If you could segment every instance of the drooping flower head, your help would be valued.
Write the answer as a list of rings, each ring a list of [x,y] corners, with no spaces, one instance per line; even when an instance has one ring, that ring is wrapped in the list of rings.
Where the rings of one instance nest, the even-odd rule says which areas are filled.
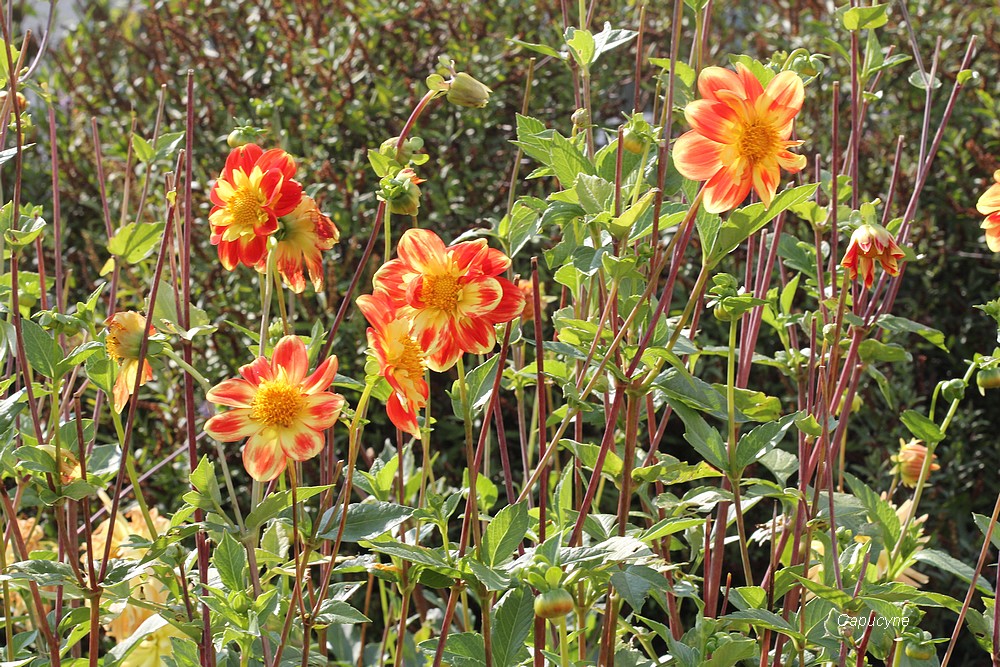
[[[233,409],[210,418],[203,429],[212,437],[223,442],[236,442],[248,438],[243,453],[244,466],[251,477],[259,481],[270,481],[283,472],[288,460],[305,461],[319,453],[324,445],[324,432],[336,423],[345,400],[341,395],[327,391],[335,377],[338,366],[336,355],[324,360],[313,373],[307,375],[309,362],[305,344],[296,336],[285,336],[276,344],[270,361],[263,355],[239,369],[241,378],[224,380],[208,392],[207,400]]]
[[[880,262],[883,268],[891,277],[899,274],[898,260],[904,258],[905,254],[896,243],[891,234],[880,225],[867,223],[859,226],[852,234],[848,248],[840,265],[849,270],[852,281],[861,273],[865,288],[871,288],[874,281],[874,264],[876,260]]]
[[[135,311],[125,311],[116,313],[105,321],[108,332],[105,341],[107,355],[120,364],[113,390],[114,408],[117,413],[122,411],[135,387],[136,377],[139,372],[139,355],[142,338],[147,324],[146,318]],[[140,384],[143,385],[152,379],[152,369],[147,358],[143,361]],[[149,331],[151,335],[155,333],[155,329],[150,324]]]
[[[376,273],[373,281],[376,289],[385,292],[401,318],[412,320],[412,333],[425,353],[427,367],[438,372],[450,369],[464,352],[482,354],[493,349],[496,343],[494,326],[509,321],[521,314],[524,303],[522,292],[509,280],[499,276],[510,266],[510,259],[500,251],[489,248],[485,239],[463,242],[447,247],[437,235],[427,230],[409,229],[401,236],[397,248],[397,258],[386,263]]]
[[[371,325],[367,330],[368,346],[379,363],[380,373],[387,381],[393,390],[387,402],[386,408],[389,418],[396,427],[418,439],[421,437],[417,419],[417,412],[426,406],[429,392],[424,376],[425,368],[424,351],[411,333],[411,321],[399,315],[397,309],[385,292],[377,290],[372,294],[358,297],[357,304]]]
[[[745,200],[752,187],[765,205],[769,207],[780,181],[780,168],[795,174],[806,165],[806,157],[788,151],[803,142],[790,140],[794,119],[800,110],[804,99],[803,82],[796,73],[789,71],[780,72],[764,88],[750,69],[738,63],[735,72],[718,67],[706,67],[699,76],[698,87],[702,99],[689,103],[685,109],[685,117],[693,129],[677,139],[673,152],[675,167],[686,179],[706,181],[703,206],[709,213],[720,213],[733,209]]]
[[[311,197],[303,196],[297,207],[290,213],[280,218],[278,230],[275,234],[276,243],[271,251],[275,256],[275,265],[285,284],[296,293],[303,293],[306,283],[303,271],[303,263],[308,271],[309,278],[317,292],[323,289],[323,273],[322,253],[330,249],[339,241],[340,232],[331,219],[319,210],[316,203]],[[264,271],[268,260],[266,253],[257,264],[257,271]]]
[[[909,442],[901,440],[899,453],[891,458],[895,464],[892,471],[899,474],[903,485],[910,487],[915,487],[918,481],[929,450],[918,440],[912,438]],[[935,462],[936,455],[932,455],[932,461],[930,465],[929,472],[940,470],[940,465]]]
[[[977,203],[977,210],[986,217],[980,227],[985,230],[987,245],[992,252],[1000,252],[1000,168],[993,173],[994,183],[980,198]]]
[[[293,158],[281,149],[263,150],[253,143],[235,148],[228,156],[225,167],[213,187],[210,197],[214,206],[209,217],[212,231],[211,243],[218,246],[220,261],[227,270],[233,270],[239,263],[254,267],[267,252],[267,238],[278,230],[278,218],[289,214],[298,206],[302,197],[302,187],[294,178],[296,168]]]

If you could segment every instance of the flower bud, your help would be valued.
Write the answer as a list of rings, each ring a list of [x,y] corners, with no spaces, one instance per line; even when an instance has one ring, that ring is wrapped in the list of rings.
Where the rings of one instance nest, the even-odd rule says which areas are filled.
[[[379,146],[379,153],[395,161],[401,165],[405,165],[411,161],[415,153],[423,148],[423,140],[418,137],[407,138],[397,150],[398,136],[386,140]]]
[[[591,117],[589,112],[583,108],[579,108],[572,114],[571,119],[574,126],[577,130],[583,130],[591,124]]]
[[[985,395],[985,390],[1000,388],[1000,367],[993,367],[995,368],[980,369],[976,377],[976,382],[981,395]]]
[[[379,200],[387,202],[391,214],[398,215],[416,215],[420,205],[420,192],[418,184],[424,181],[418,178],[412,169],[407,168],[399,171],[394,177],[386,177],[382,179],[380,189],[377,194]]]
[[[251,126],[241,126],[234,129],[227,137],[227,143],[230,148],[238,148],[252,143],[256,143],[258,139],[264,132]]]
[[[470,108],[481,108],[487,105],[492,90],[465,72],[456,73],[450,83],[447,94],[448,101],[457,105]]]
[[[566,589],[560,588],[544,592],[536,597],[534,603],[534,609],[536,616],[546,619],[554,619],[567,616],[574,609],[574,601],[572,596]]]

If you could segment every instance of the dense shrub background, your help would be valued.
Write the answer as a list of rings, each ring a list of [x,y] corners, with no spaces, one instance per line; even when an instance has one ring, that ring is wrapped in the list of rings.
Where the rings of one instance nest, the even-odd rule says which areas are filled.
[[[280,145],[300,158],[301,181],[318,186],[317,198],[342,231],[342,241],[329,258],[326,294],[293,300],[301,325],[330,322],[361,253],[375,209],[375,181],[364,152],[397,133],[441,55],[448,55],[496,91],[487,110],[462,113],[448,104],[434,107],[416,129],[430,155],[421,213],[422,223],[450,239],[471,227],[489,229],[506,211],[515,112],[519,111],[530,53],[506,38],[557,45],[563,17],[557,0],[498,0],[491,2],[351,0],[260,3],[162,0],[142,10],[113,9],[104,2],[90,3],[79,25],[47,56],[41,76],[56,105],[68,263],[74,268],[78,299],[97,278],[103,229],[90,118],[98,118],[113,218],[119,218],[127,137],[134,119],[137,134],[150,139],[160,90],[166,95],[165,132],[183,130],[185,72],[194,70],[197,117],[195,142],[196,216],[207,218],[207,191],[228,150],[223,140],[237,119],[270,129],[263,143]],[[909,266],[895,313],[943,329],[951,353],[946,354],[914,337],[903,339],[914,361],[894,366],[888,374],[895,395],[890,406],[870,379],[848,443],[849,469],[868,475],[888,474],[890,455],[906,432],[894,415],[927,402],[936,382],[961,375],[973,352],[990,353],[996,341],[994,324],[971,306],[997,297],[998,262],[981,241],[974,204],[1000,163],[1000,53],[993,0],[941,4],[928,1],[908,3],[922,57],[929,66],[936,38],[943,37],[940,68],[946,83],[935,93],[934,118],[938,118],[969,34],[978,35],[978,84],[963,92],[920,205],[913,242],[919,261]],[[829,2],[785,0],[748,3],[717,3],[711,27],[709,62],[724,65],[728,53],[745,52],[762,59],[799,47],[833,56],[807,94],[807,106],[798,125],[806,154],[827,152],[832,80],[849,81],[849,63],[834,53],[827,42],[849,43]],[[994,396],[973,396],[963,406],[939,452],[943,466],[922,506],[939,547],[970,563],[978,552],[981,535],[958,532],[971,511],[988,514],[998,489],[1000,413]],[[907,137],[896,208],[910,196],[925,93],[906,81],[916,67],[910,61],[888,72],[882,82],[883,98],[872,103],[865,124],[860,181],[863,200],[885,195],[897,134]],[[226,273],[218,264],[206,230],[193,252],[196,299],[214,316],[253,329],[258,290],[249,270]],[[146,469],[184,444],[176,385],[164,371],[152,387],[163,395],[145,405],[139,466]],[[613,129],[633,104],[633,47],[606,56],[594,74],[595,122]],[[553,59],[539,56],[530,113],[565,129],[575,108],[568,70]],[[208,378],[227,377],[245,357],[242,334],[223,324],[212,340],[212,352],[202,365]],[[345,375],[361,375],[363,324],[356,316],[346,323],[335,346]],[[670,3],[656,2],[649,8],[644,45],[647,56],[667,56]],[[51,207],[47,149],[40,149],[26,177],[25,200]],[[148,497],[169,507],[187,473],[180,462],[154,476]],[[598,3],[594,23],[635,28],[637,3],[616,1]],[[911,53],[906,29],[895,7],[879,39],[898,53]],[[163,178],[173,165],[158,163],[144,219],[163,215]],[[124,278],[120,306],[137,308],[146,285],[140,270]],[[443,450],[440,459],[460,470],[462,456]],[[134,193],[122,219],[133,219],[137,198]],[[35,132],[45,133],[44,114],[38,113]],[[439,437],[438,446],[461,438]],[[771,393],[782,395],[776,377]],[[651,89],[641,97],[651,107]]]

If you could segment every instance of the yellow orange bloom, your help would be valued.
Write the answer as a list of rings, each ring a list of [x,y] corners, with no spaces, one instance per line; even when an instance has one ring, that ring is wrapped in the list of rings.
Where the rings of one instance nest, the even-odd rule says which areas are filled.
[[[789,71],[780,72],[764,88],[752,72],[740,63],[735,72],[719,67],[706,67],[699,76],[698,87],[702,99],[688,103],[684,114],[692,129],[677,139],[673,152],[675,167],[685,178],[705,182],[703,206],[709,213],[720,213],[733,209],[745,200],[752,187],[765,205],[769,207],[780,181],[780,168],[795,174],[806,165],[806,157],[788,151],[803,142],[790,140],[795,116],[799,113],[804,99],[803,82],[796,73]]]
[[[424,352],[417,340],[411,335],[411,323],[409,319],[399,316],[397,310],[386,293],[376,290],[373,294],[358,297],[357,304],[371,325],[367,330],[368,344],[379,364],[381,374],[393,389],[386,406],[387,413],[394,426],[418,439],[421,437],[417,419],[417,412],[426,406],[429,392],[424,376],[426,366]]]
[[[535,317],[533,296],[534,294],[533,284],[531,280],[521,279],[517,281],[517,287],[522,293],[524,300],[524,306],[521,314],[522,322],[527,323],[533,321]]]
[[[927,448],[914,438],[907,442],[900,439],[900,451],[892,459],[895,465],[893,471],[899,474],[903,484],[910,487],[915,487],[917,483],[928,452]],[[935,462],[937,456],[933,454],[929,472],[940,470],[940,465]]]
[[[135,387],[136,377],[139,372],[139,353],[144,330],[148,324],[145,317],[133,311],[117,312],[105,321],[108,332],[105,341],[107,353],[110,358],[119,363],[119,367],[113,391],[114,407],[118,414],[122,411]],[[152,369],[147,358],[143,363],[140,384],[143,385],[152,379]],[[149,333],[154,335],[155,329],[149,324]]]
[[[218,246],[220,260],[227,270],[232,270],[240,263],[254,267],[267,252],[267,238],[278,230],[278,218],[292,212],[298,205],[302,196],[302,186],[294,180],[296,166],[292,157],[280,149],[263,150],[255,144],[247,144],[233,150],[228,157],[225,166],[210,194],[213,207],[209,216],[212,231],[211,243]]]
[[[277,242],[271,251],[275,256],[275,265],[285,284],[296,293],[303,293],[306,284],[303,272],[303,262],[308,271],[309,277],[317,293],[323,289],[323,275],[322,252],[331,249],[339,240],[341,233],[329,217],[320,212],[315,201],[311,197],[303,196],[297,207],[290,213],[280,218],[278,230],[274,235]],[[257,264],[257,271],[264,271],[269,257],[265,254]]]
[[[259,481],[270,481],[283,472],[289,459],[296,461],[308,460],[320,452],[325,444],[324,432],[336,423],[345,399],[338,394],[326,391],[332,384],[338,367],[336,355],[324,360],[313,373],[307,375],[309,363],[306,347],[298,336],[284,336],[275,346],[270,363],[263,355],[239,369],[241,378],[225,380],[207,392],[207,400],[234,409],[210,418],[203,428],[207,434],[222,442],[235,442],[248,438],[243,453],[243,463],[250,476]]]
[[[485,238],[446,247],[437,235],[427,230],[409,229],[401,236],[397,249],[397,258],[386,263],[377,271],[373,280],[376,290],[385,292],[401,318],[412,320],[412,333],[423,350],[427,367],[438,372],[451,368],[465,352],[482,354],[492,350],[496,342],[494,326],[519,316],[523,308],[524,297],[516,285],[500,275],[510,266],[510,259],[500,251],[489,248]]]
[[[993,173],[994,183],[980,198],[977,203],[977,210],[986,217],[980,226],[985,230],[987,245],[992,252],[1000,252],[1000,168]]]
[[[849,270],[852,281],[856,279],[860,271],[866,288],[871,288],[874,280],[874,261],[879,261],[886,272],[891,276],[899,275],[898,260],[906,256],[889,232],[879,225],[863,224],[853,232],[847,251],[840,265]]]

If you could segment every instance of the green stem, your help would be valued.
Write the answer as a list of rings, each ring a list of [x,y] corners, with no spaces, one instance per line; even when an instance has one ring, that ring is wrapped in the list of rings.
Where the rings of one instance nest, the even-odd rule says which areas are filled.
[[[566,617],[562,617],[559,621],[560,639],[560,657],[561,667],[570,667],[569,650],[569,645],[567,627]]]
[[[751,587],[754,582],[752,573],[750,569],[750,561],[740,493],[740,477],[734,475],[737,465],[737,425],[735,417],[735,367],[737,336],[737,331],[740,318],[734,316],[730,323],[728,358],[727,367],[727,408],[729,443],[728,453],[729,457],[730,479],[733,488],[734,502],[742,562],[746,584]],[[717,526],[717,530],[725,531],[725,524]]]
[[[469,401],[467,381],[463,358],[460,356],[457,363],[457,367],[460,399],[462,405],[465,436],[465,446],[467,461],[467,466],[470,476],[469,502],[471,509],[470,519],[477,549],[481,549],[481,531],[478,516],[478,496],[476,486],[476,480],[472,479],[472,472],[474,468],[475,458],[473,447],[473,428],[471,412],[471,406]]]
[[[213,385],[196,369],[185,361],[174,351],[168,347],[164,347],[161,354],[175,363],[180,367],[199,383],[203,391],[207,394]]]
[[[112,406],[110,411],[122,452],[122,456],[126,457],[125,467],[128,478],[133,488],[133,492],[152,539],[156,540],[159,536],[144,498],[141,486],[132,461],[125,447],[125,434],[120,415]]]
[[[258,355],[263,357],[266,352],[267,344],[269,337],[268,333],[269,327],[270,305],[272,298],[272,282],[271,277],[273,272],[274,254],[269,252],[264,275],[260,280],[261,290],[261,322]]]

